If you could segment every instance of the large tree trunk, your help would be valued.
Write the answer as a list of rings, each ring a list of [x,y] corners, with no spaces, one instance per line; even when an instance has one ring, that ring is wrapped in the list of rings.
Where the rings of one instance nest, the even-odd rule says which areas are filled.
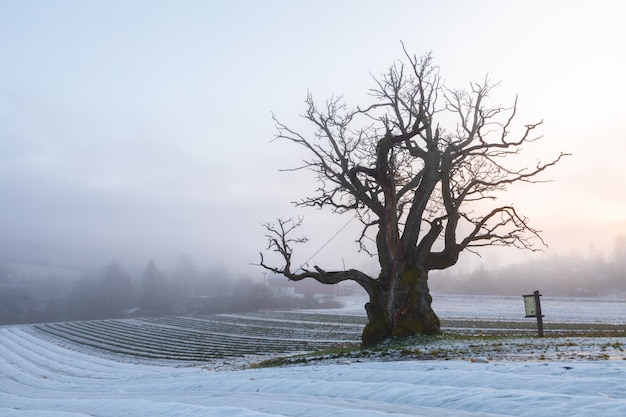
[[[391,338],[411,336],[421,334],[432,335],[441,334],[440,321],[431,307],[432,298],[428,286],[428,274],[424,268],[415,267],[400,270],[387,280],[382,279],[378,282],[389,282],[389,285],[379,285],[369,290],[370,301],[366,306],[368,322],[363,331],[362,340],[364,346],[373,346]]]
[[[379,178],[385,197],[385,205],[380,220],[376,241],[381,272],[375,284],[367,289],[370,299],[366,307],[369,322],[363,330],[362,341],[364,346],[372,346],[392,338],[411,336],[419,334],[441,334],[440,321],[431,307],[432,298],[428,286],[428,270],[420,266],[415,253],[408,254],[403,247],[398,228],[399,221],[393,172],[389,170],[388,156],[390,147],[390,140],[386,137],[379,141],[377,150]]]

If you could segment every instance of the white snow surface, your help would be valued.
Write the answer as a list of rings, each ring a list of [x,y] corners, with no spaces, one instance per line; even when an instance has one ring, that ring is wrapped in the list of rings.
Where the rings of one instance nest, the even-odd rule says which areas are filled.
[[[164,365],[139,359],[131,361],[126,357],[104,356],[91,348],[71,349],[42,338],[27,327],[0,327],[0,417],[166,416],[170,417],[221,416],[325,416],[553,416],[586,416],[621,417],[626,415],[626,361],[487,362],[449,361],[344,362],[274,368],[217,371],[209,366]]]
[[[434,294],[432,306],[439,317],[443,319],[468,319],[514,321],[526,321],[523,300],[522,296],[466,295]],[[567,323],[593,323],[622,324],[626,323],[626,300],[623,296],[619,298],[559,297],[542,296],[541,303],[544,316],[544,322]],[[365,315],[364,305],[367,301],[367,297],[364,293],[352,296],[340,298],[344,306],[335,310],[325,310],[330,314],[337,313],[353,315]]]

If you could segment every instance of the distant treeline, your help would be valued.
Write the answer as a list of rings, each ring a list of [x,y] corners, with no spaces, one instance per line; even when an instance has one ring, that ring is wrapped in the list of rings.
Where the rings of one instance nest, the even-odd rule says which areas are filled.
[[[249,278],[232,276],[223,266],[199,272],[190,256],[182,256],[171,273],[161,270],[152,260],[141,273],[131,276],[120,263],[114,261],[96,273],[68,277],[58,273],[45,277],[30,277],[26,274],[13,272],[7,264],[0,264],[0,324],[16,324],[42,322],[119,318],[155,315],[184,315],[256,311],[265,309],[314,308],[330,306],[313,297],[286,297],[272,293],[268,287]],[[538,290],[548,296],[587,296],[626,295],[626,239],[619,239],[615,252],[608,260],[597,254],[584,258],[579,256],[551,257],[494,269],[479,268],[471,273],[460,274],[453,269],[432,272],[428,283],[433,293],[519,295]]]
[[[30,277],[22,273],[18,274],[7,265],[0,265],[0,324],[17,324],[81,320],[124,318],[137,316],[184,315],[255,311],[263,309],[313,308],[320,307],[320,300],[309,297],[298,298],[274,296],[264,284],[245,277],[234,278],[223,266],[200,272],[190,257],[182,256],[171,273],[165,273],[151,260],[139,276],[131,276],[119,262],[112,262],[97,273],[84,275],[79,278],[56,274],[45,277]]]
[[[593,296],[626,295],[626,250],[620,250],[608,260],[598,254],[585,258],[573,255],[564,257],[555,256],[490,270],[481,267],[471,273],[463,274],[457,273],[452,269],[431,274],[429,285],[432,291],[441,293],[518,295],[539,290],[545,295],[556,296]]]

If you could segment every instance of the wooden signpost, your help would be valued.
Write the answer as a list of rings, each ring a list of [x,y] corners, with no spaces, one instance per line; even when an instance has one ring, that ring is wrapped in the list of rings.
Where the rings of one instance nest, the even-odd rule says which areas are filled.
[[[538,290],[533,292],[535,293],[528,295],[523,295],[526,315],[527,318],[532,317],[537,317],[538,334],[539,338],[544,336],[543,327],[543,315],[541,310],[541,306],[540,299],[541,295]]]

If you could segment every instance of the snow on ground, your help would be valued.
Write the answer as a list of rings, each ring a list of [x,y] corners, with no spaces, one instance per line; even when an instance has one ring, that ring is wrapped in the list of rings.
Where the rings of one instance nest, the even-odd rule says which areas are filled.
[[[440,317],[450,319],[477,319],[522,321],[526,320],[523,300],[522,296],[491,296],[443,295],[434,294],[433,299],[433,308]],[[541,296],[542,312],[545,316],[544,321],[559,323],[583,323],[598,322],[610,324],[624,324],[626,319],[626,300],[607,298],[558,297]]]
[[[614,417],[626,415],[626,361],[489,362],[451,361],[349,361],[277,368],[216,371],[207,366],[159,365],[139,359],[131,361],[113,356],[102,356],[92,349],[70,349],[41,338],[27,327],[0,327],[0,416],[12,417],[159,416],[177,417],[214,416],[242,417],[265,416],[473,416],[593,416]]]
[[[533,320],[526,319],[523,300],[522,296],[464,295],[433,294],[432,307],[439,317],[443,319],[468,319],[491,320],[520,321]],[[626,300],[611,298],[555,297],[543,296],[541,302],[545,322],[566,323],[588,323],[599,322],[609,324],[624,324],[626,320]],[[339,309],[327,310],[327,312],[355,315],[365,315],[364,305],[367,301],[367,297],[364,293],[340,298],[344,306]]]
[[[0,327],[0,417],[166,416],[171,417],[222,416],[226,417],[289,416],[441,416],[445,417],[506,416],[585,416],[626,417],[626,369],[625,338],[600,338],[600,345],[592,338],[533,339],[532,344],[523,338],[493,342],[479,338],[468,344],[463,340],[441,338],[418,346],[422,358],[447,349],[467,352],[453,360],[386,360],[382,357],[361,361],[357,357],[318,361],[310,364],[261,369],[240,369],[242,364],[255,358],[227,359],[199,364],[150,360],[104,353],[96,348],[62,343],[28,326]],[[524,320],[522,297],[434,296],[434,308],[443,319]],[[543,303],[547,321],[625,324],[626,302],[618,300],[552,299],[545,296]],[[344,308],[326,313],[363,315],[363,298],[352,297]],[[480,354],[488,356],[492,361],[469,361]],[[613,359],[599,361],[587,359],[599,357]],[[452,346],[451,343],[464,343],[468,346]],[[535,352],[534,356],[528,352],[528,344]]]

